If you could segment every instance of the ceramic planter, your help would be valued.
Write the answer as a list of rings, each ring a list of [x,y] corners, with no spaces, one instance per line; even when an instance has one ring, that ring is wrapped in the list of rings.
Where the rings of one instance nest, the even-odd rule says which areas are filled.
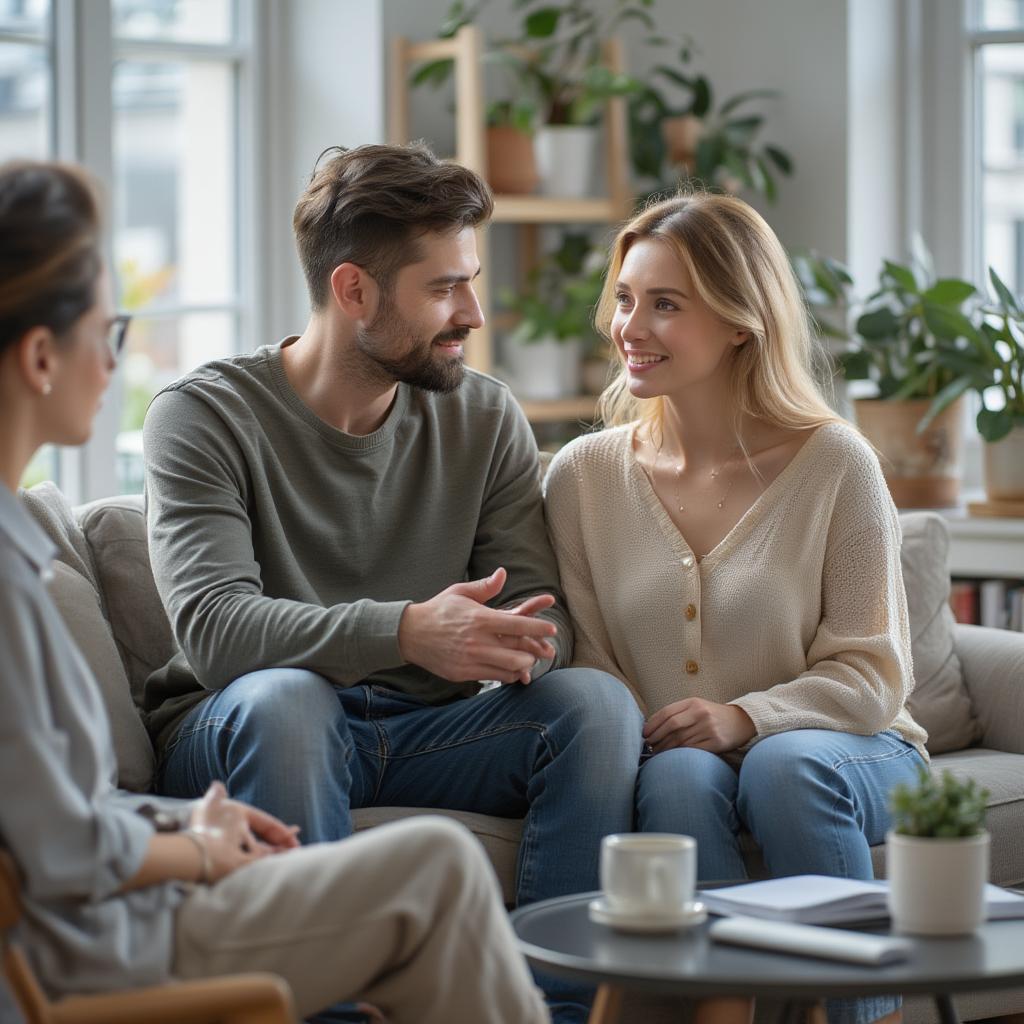
[[[697,147],[704,130],[704,122],[693,114],[663,118],[660,124],[661,133],[667,149],[669,162],[676,166],[692,167],[695,162]]]
[[[1024,501],[1024,426],[1015,426],[1007,436],[997,442],[984,444],[984,468],[986,493],[989,499],[995,501]]]
[[[537,130],[535,142],[537,163],[541,181],[541,192],[546,195],[567,198],[584,198],[592,195],[594,190],[594,173],[598,163],[597,154],[599,139],[599,128],[595,126],[577,125],[547,125]]]
[[[886,839],[886,864],[889,883],[889,908],[894,931],[918,935],[968,935],[980,926],[985,916],[984,888],[988,878],[990,838],[987,832],[974,837],[947,839],[917,837],[888,832]]]
[[[487,153],[487,179],[493,190],[501,194],[531,194],[537,187],[539,180],[534,151],[533,136],[511,125],[496,125],[488,128],[486,137]]]
[[[964,399],[960,398],[936,417],[925,431],[919,434],[916,427],[932,403],[929,399],[899,401],[879,399],[858,399],[853,403],[858,426],[879,452],[881,466],[895,504],[900,508],[940,508],[957,506],[959,499],[965,429]]]
[[[560,340],[549,337],[527,342],[512,338],[506,339],[503,362],[510,378],[510,382],[518,397],[529,400],[551,400],[574,396],[579,392],[582,343],[577,339]]]

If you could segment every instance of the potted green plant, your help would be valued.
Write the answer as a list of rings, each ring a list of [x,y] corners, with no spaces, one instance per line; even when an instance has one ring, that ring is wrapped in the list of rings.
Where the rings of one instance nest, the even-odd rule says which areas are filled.
[[[975,390],[982,402],[977,415],[977,428],[985,442],[985,485],[990,504],[998,512],[1002,504],[1010,514],[1020,514],[1020,503],[1024,502],[1024,302],[1012,293],[993,268],[989,268],[989,276],[996,300],[983,302],[979,309],[980,321],[961,325],[958,337],[952,341],[944,340],[937,346],[936,361],[952,378],[936,408],[941,411],[942,404],[967,391]]]
[[[631,94],[629,106],[631,157],[636,174],[660,182],[652,191],[662,191],[672,181],[695,181],[733,193],[749,188],[773,202],[777,192],[776,174],[791,175],[794,166],[790,155],[779,147],[760,142],[759,135],[765,116],[745,109],[751,102],[776,96],[774,90],[751,90],[731,96],[715,110],[713,87],[705,75],[686,73],[695,46],[688,36],[677,49],[677,64],[662,63],[653,68],[649,80]],[[671,43],[668,38],[656,37],[648,41],[659,46]]]
[[[955,278],[936,279],[926,250],[917,240],[913,259],[907,264],[884,260],[877,288],[869,297],[857,317],[849,348],[838,356],[846,381],[870,380],[877,397],[854,399],[853,406],[858,425],[880,453],[884,473],[895,503],[900,507],[950,507],[958,504],[964,436],[963,386],[942,356],[973,334],[978,292],[971,283]]]
[[[514,69],[518,83],[514,92],[517,104],[524,95],[535,105],[534,147],[543,193],[568,197],[590,195],[597,154],[600,116],[605,103],[612,97],[628,96],[640,87],[636,79],[608,68],[602,47],[622,25],[635,20],[651,30],[656,26],[648,10],[655,0],[617,0],[609,10],[599,10],[586,0],[566,0],[560,4],[544,0],[519,0],[517,7],[522,11],[518,35],[490,42],[484,59]],[[489,0],[455,0],[449,8],[439,34],[443,38],[450,38],[464,25],[479,19]],[[451,72],[452,61],[440,58],[415,68],[410,81],[414,85],[445,83]]]
[[[579,197],[591,194],[598,147],[600,116],[609,98],[629,96],[641,86],[634,77],[608,68],[603,50],[605,43],[627,22],[636,21],[653,31],[655,24],[648,10],[655,0],[618,0],[605,12],[586,0],[569,0],[558,5],[547,0],[525,0],[519,36],[499,44],[523,54],[540,100],[540,123],[536,135],[536,150],[542,193],[567,197]]]
[[[593,326],[593,314],[600,294],[606,262],[605,251],[594,247],[584,232],[566,231],[558,249],[544,257],[529,275],[526,287],[519,292],[505,287],[499,294],[503,307],[518,317],[518,323],[505,340],[503,363],[519,396],[530,399],[555,399],[578,393],[581,382],[581,365],[590,355],[600,359],[601,343]],[[602,361],[602,381],[607,372],[607,358]]]
[[[984,921],[984,892],[989,870],[989,834],[985,829],[986,804],[989,793],[970,779],[960,781],[947,770],[938,779],[922,766],[916,785],[896,785],[889,800],[894,824],[886,839],[886,861],[889,884],[889,904],[894,930],[911,934],[938,935],[969,934]]]

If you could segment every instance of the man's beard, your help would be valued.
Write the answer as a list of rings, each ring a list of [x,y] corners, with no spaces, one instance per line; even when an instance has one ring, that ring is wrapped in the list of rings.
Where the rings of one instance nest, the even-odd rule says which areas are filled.
[[[449,341],[464,341],[469,332],[469,328],[458,328],[441,333],[429,340],[417,336],[411,326],[394,307],[389,297],[382,293],[380,309],[370,325],[357,331],[355,341],[357,347],[389,381],[401,382],[423,390],[448,394],[460,386],[464,377],[463,357],[445,356],[434,351],[434,343]],[[408,348],[405,355],[395,358],[385,353],[398,347]]]

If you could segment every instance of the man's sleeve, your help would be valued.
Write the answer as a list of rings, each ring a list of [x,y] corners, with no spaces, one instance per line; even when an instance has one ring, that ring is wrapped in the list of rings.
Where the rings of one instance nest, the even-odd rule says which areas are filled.
[[[558,633],[551,641],[556,650],[554,661],[539,663],[533,674],[535,678],[549,670],[569,666],[572,655],[572,630],[558,576],[558,570],[545,525],[542,502],[540,458],[532,432],[523,412],[511,395],[507,395],[502,427],[490,471],[475,538],[470,571],[470,578],[483,578],[500,566],[507,570],[507,584],[495,603],[499,607],[516,606],[531,595],[552,594],[556,604],[538,616],[555,623]]]
[[[221,689],[240,675],[266,667],[303,667],[341,684],[353,684],[379,670],[402,664],[397,629],[407,601],[379,602],[363,600],[327,607],[264,596],[260,568],[255,558],[247,494],[248,478],[244,459],[230,431],[214,410],[199,398],[180,389],[159,394],[149,409],[144,430],[149,551],[156,584],[178,643],[201,684],[209,689]]]

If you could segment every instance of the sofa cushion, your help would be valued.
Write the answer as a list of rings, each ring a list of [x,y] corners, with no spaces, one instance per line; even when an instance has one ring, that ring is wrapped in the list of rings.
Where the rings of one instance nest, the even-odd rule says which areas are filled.
[[[922,512],[901,515],[903,538],[901,557],[909,613],[914,671],[916,685],[908,703],[911,714],[928,732],[927,748],[932,755],[967,747],[979,740],[981,729],[964,683],[962,669],[954,648],[954,619],[949,604],[950,581],[948,568],[949,534],[945,521],[936,513]]]
[[[132,700],[127,678],[108,623],[103,615],[98,594],[90,582],[66,563],[55,561],[48,589],[73,639],[89,666],[99,686],[108,716],[118,768],[118,784],[121,788],[137,791],[149,791],[154,771],[154,753],[146,731]]]
[[[128,677],[134,701],[141,709],[144,683],[151,672],[165,664],[174,653],[175,647],[170,627],[155,585],[149,559],[143,500],[141,496],[122,496],[93,502],[76,509],[76,515],[90,547],[98,584]]]
[[[148,737],[132,701],[128,682],[98,590],[91,550],[64,495],[52,483],[46,482],[21,493],[25,507],[47,534],[58,550],[48,591],[98,684],[107,710],[118,766],[118,784],[126,789],[145,790],[149,788],[154,768],[154,756]]]

